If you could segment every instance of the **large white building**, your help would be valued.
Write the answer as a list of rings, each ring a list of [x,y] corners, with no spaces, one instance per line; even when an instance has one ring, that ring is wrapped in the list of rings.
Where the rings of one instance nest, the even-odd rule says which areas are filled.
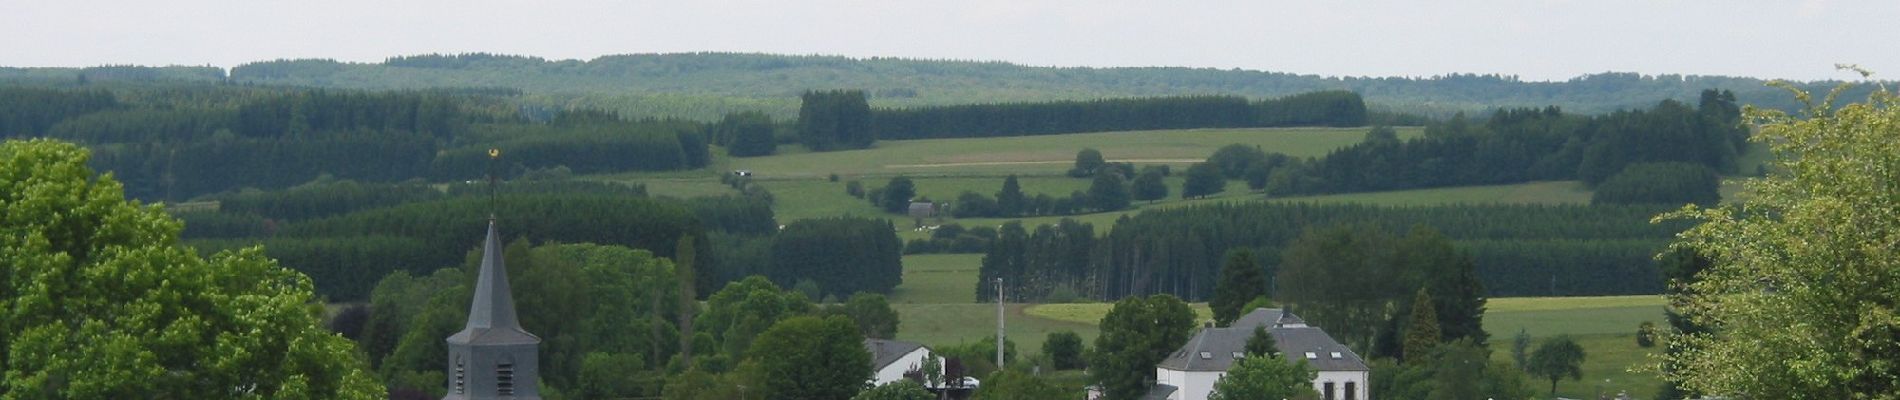
[[[1281,309],[1254,309],[1225,328],[1208,327],[1201,330],[1181,348],[1157,365],[1157,384],[1145,398],[1156,400],[1205,400],[1215,384],[1237,360],[1245,357],[1245,345],[1256,327],[1265,327],[1275,340],[1279,353],[1290,362],[1304,361],[1319,372],[1312,384],[1323,400],[1366,400],[1370,398],[1368,387],[1369,369],[1361,357],[1333,339],[1318,327],[1308,326],[1303,320]]]

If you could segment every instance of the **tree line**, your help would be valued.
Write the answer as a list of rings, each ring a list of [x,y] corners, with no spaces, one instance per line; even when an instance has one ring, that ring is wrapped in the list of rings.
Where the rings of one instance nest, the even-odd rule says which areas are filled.
[[[1414,226],[1426,226],[1443,233],[1474,258],[1479,277],[1491,296],[1647,294],[1661,291],[1653,256],[1683,224],[1649,224],[1650,217],[1670,207],[1660,206],[1463,205],[1416,207],[1258,203],[1254,204],[1218,204],[1156,210],[1118,219],[1113,230],[1098,238],[1092,224],[1070,221],[1031,228],[1005,225],[987,251],[980,273],[983,280],[1001,277],[1010,281],[1011,298],[1038,299],[1060,290],[1102,300],[1163,292],[1196,301],[1213,295],[1223,255],[1231,249],[1252,249],[1270,276],[1280,269],[1286,246],[1308,230],[1332,226],[1365,225],[1382,232],[1402,232]],[[978,287],[977,299],[994,298],[988,287]]]
[[[878,108],[872,114],[872,124],[878,138],[892,140],[946,138],[1024,136],[1070,133],[1172,129],[1301,126],[1359,126],[1366,123],[1366,109],[1359,94],[1342,91],[1327,91],[1254,101],[1238,96],[1185,96],[1118,98],[1092,100],[982,104],[904,108]]]
[[[0,105],[0,137],[52,137],[82,142],[93,149],[93,167],[115,173],[133,197],[154,200],[180,200],[243,188],[284,188],[325,177],[373,182],[396,182],[417,179],[440,181],[477,179],[494,172],[510,178],[540,171],[574,173],[701,168],[711,157],[703,123],[679,120],[627,120],[606,112],[564,109],[537,121],[513,107],[498,106],[493,94],[439,90],[380,92],[310,89],[247,90],[188,87],[140,87],[109,90],[7,87]],[[490,168],[489,149],[503,150],[498,172]]]
[[[1444,122],[1428,125],[1425,137],[1403,142],[1383,135],[1369,135],[1367,141],[1334,151],[1321,158],[1262,165],[1259,174],[1260,188],[1275,196],[1397,190],[1421,188],[1518,183],[1537,180],[1580,180],[1594,187],[1632,164],[1678,162],[1700,165],[1722,173],[1737,173],[1737,155],[1745,151],[1748,129],[1739,122],[1739,109],[1731,92],[1705,91],[1696,107],[1668,99],[1648,109],[1620,111],[1601,115],[1569,115],[1554,107],[1498,110],[1482,123],[1473,123],[1460,114]]]

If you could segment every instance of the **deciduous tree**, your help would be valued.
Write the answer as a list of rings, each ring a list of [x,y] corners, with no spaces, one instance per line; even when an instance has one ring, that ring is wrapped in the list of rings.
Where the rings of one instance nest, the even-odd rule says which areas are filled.
[[[1292,363],[1278,355],[1262,356],[1251,355],[1237,361],[1227,374],[1214,383],[1213,391],[1208,396],[1208,400],[1284,399],[1317,397],[1318,393],[1313,389],[1312,382],[1319,374],[1302,359]]]
[[[1147,382],[1154,380],[1155,365],[1186,342],[1194,326],[1194,314],[1185,303],[1171,295],[1160,294],[1147,297],[1130,297],[1119,301],[1101,321],[1101,334],[1097,338],[1089,359],[1089,374],[1091,379],[1100,385],[1108,399],[1136,399],[1148,390]]]
[[[1749,118],[1762,129],[1754,141],[1768,145],[1777,156],[1770,177],[1745,182],[1749,197],[1741,204],[1708,209],[1689,207],[1666,217],[1699,220],[1701,224],[1683,233],[1675,246],[1709,258],[1709,268],[1699,274],[1680,308],[1693,322],[1716,329],[1670,338],[1670,346],[1685,350],[1666,356],[1667,378],[1704,394],[1738,398],[1891,398],[1900,384],[1900,262],[1900,213],[1900,196],[1895,195],[1900,175],[1893,172],[1900,163],[1900,98],[1882,86],[1866,102],[1834,107],[1835,94],[1815,104],[1807,93],[1796,91],[1796,98],[1810,104],[1797,115],[1770,110],[1749,110]]]
[[[856,325],[846,316],[832,316],[824,319],[806,316],[782,320],[761,334],[748,351],[748,368],[758,377],[761,386],[753,389],[766,393],[765,398],[807,400],[848,399],[858,394],[872,377],[871,356],[862,344],[864,337],[858,334]]]
[[[179,244],[180,223],[160,209],[126,201],[121,185],[109,175],[95,177],[87,166],[88,152],[75,145],[51,141],[0,142],[0,310],[1,369],[5,377],[0,398],[241,398],[245,397],[374,399],[386,395],[349,341],[321,327],[318,302],[307,276],[278,266],[258,248],[221,252],[206,258]]]
[[[1554,396],[1557,383],[1565,377],[1575,380],[1580,380],[1582,375],[1581,364],[1585,361],[1586,355],[1582,347],[1567,335],[1561,335],[1544,340],[1530,355],[1527,372],[1540,378],[1547,379],[1551,382],[1551,392]]]
[[[1219,167],[1211,163],[1198,163],[1189,167],[1185,173],[1186,179],[1182,191],[1182,198],[1187,199],[1201,198],[1224,191],[1227,181],[1220,171]]]

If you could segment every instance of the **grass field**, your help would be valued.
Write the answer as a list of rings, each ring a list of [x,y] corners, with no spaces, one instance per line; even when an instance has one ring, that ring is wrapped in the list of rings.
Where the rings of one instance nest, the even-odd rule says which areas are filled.
[[[979,266],[982,254],[920,254],[903,256],[903,283],[895,289],[889,299],[892,304],[927,304],[970,303],[974,301]]]
[[[1574,398],[1594,398],[1600,388],[1610,393],[1626,391],[1639,398],[1651,398],[1662,382],[1651,372],[1635,373],[1630,370],[1651,362],[1650,355],[1659,353],[1663,347],[1641,348],[1635,342],[1635,333],[1640,322],[1649,321],[1666,327],[1662,312],[1667,301],[1660,296],[1613,296],[1576,298],[1508,298],[1490,299],[1485,316],[1485,328],[1489,334],[1494,360],[1511,362],[1511,348],[1515,335],[1522,329],[1533,338],[1532,349],[1543,340],[1561,334],[1571,335],[1586,349],[1586,360],[1583,366],[1583,380],[1563,380],[1558,386],[1559,395]],[[1536,381],[1539,394],[1548,394],[1549,381]]]
[[[1274,201],[1325,203],[1356,203],[1395,206],[1418,206],[1423,205],[1499,203],[1506,204],[1588,204],[1593,193],[1579,181],[1550,181],[1516,184],[1484,186],[1471,186],[1315,196],[1279,198]]]
[[[1362,141],[1367,128],[1246,128],[1091,133],[1016,137],[880,141],[871,149],[817,153],[794,151],[767,157],[727,159],[725,163],[731,169],[749,169],[762,179],[805,178],[822,178],[834,173],[846,176],[936,176],[959,175],[999,176],[1014,173],[1028,175],[1056,175],[1068,170],[1078,150],[1095,147],[1110,161],[1124,160],[1154,164],[1187,164],[1204,159],[1220,146],[1237,143],[1258,146],[1264,150],[1302,157],[1320,156],[1332,150]],[[1401,139],[1422,135],[1422,127],[1400,127]]]

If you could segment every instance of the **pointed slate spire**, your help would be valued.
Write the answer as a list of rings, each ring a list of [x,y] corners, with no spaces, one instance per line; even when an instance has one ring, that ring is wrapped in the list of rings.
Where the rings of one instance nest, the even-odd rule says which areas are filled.
[[[483,255],[469,315],[465,330],[486,329],[506,329],[521,330],[512,298],[507,272],[502,254],[502,248],[494,219],[490,217],[483,251]]]
[[[502,247],[495,221],[491,215],[483,251],[483,258],[474,288],[470,312],[464,329],[446,339],[448,350],[447,389],[446,400],[538,400],[538,347],[540,339],[521,328],[515,309],[502,252]]]
[[[494,219],[491,217],[484,245],[482,262],[479,270],[468,317],[464,329],[448,339],[452,342],[472,344],[493,343],[538,343],[539,339],[526,331],[520,326],[513,299],[502,252],[503,248]]]

